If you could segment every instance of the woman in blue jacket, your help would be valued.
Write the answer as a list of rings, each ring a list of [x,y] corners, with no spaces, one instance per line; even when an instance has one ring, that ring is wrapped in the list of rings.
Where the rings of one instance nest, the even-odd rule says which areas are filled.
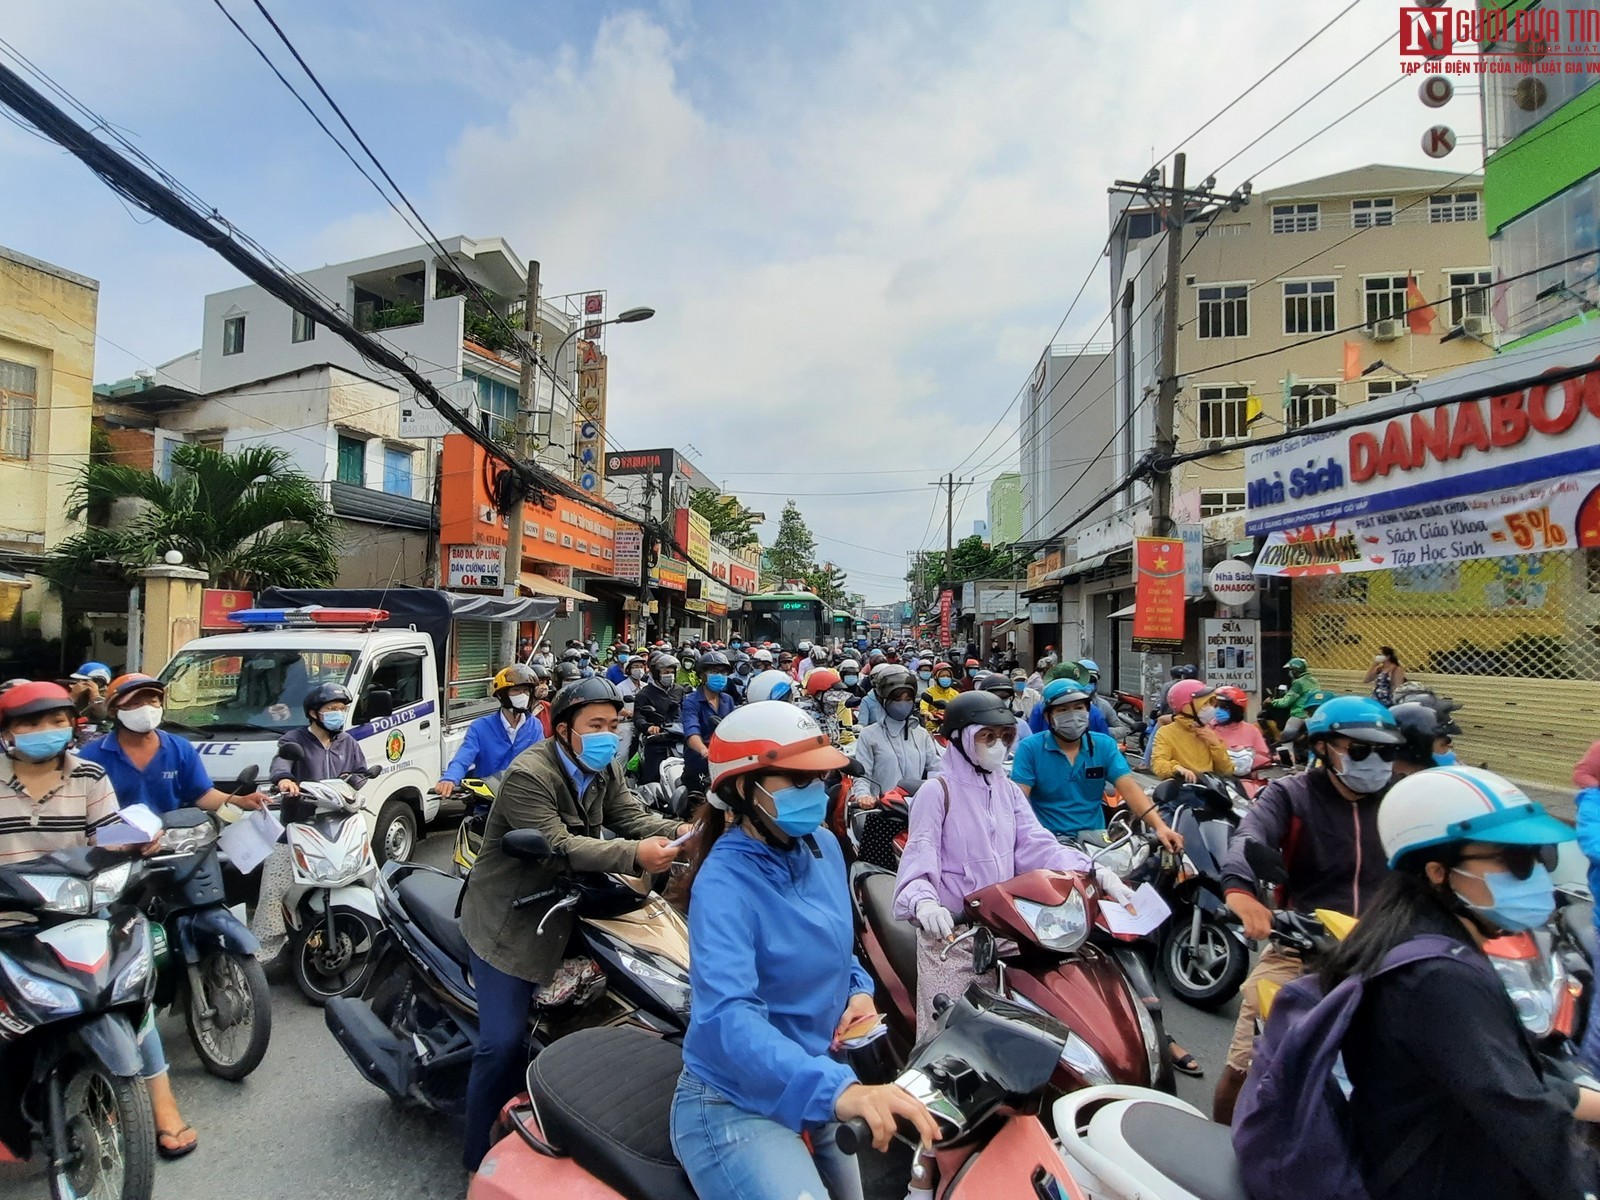
[[[520,663],[503,668],[494,678],[492,690],[501,707],[473,721],[460,748],[452,758],[436,788],[441,796],[449,797],[469,774],[479,779],[488,779],[504,772],[518,755],[542,739],[544,735],[540,720],[530,714],[533,691],[537,678],[534,671]]]
[[[701,1200],[789,1200],[802,1195],[861,1200],[859,1167],[835,1145],[837,1121],[865,1118],[879,1150],[887,1149],[898,1116],[907,1119],[929,1143],[939,1132],[924,1106],[896,1085],[863,1086],[840,1055],[840,1034],[874,1013],[871,979],[854,958],[851,909],[842,854],[833,835],[820,827],[828,804],[822,775],[847,764],[811,716],[783,701],[762,701],[739,708],[721,721],[707,748],[712,792],[699,818],[689,890],[692,1004],[671,1124],[674,1149]]]

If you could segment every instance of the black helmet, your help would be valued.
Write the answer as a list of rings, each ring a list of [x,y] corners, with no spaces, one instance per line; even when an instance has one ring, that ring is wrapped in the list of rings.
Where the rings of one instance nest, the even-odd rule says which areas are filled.
[[[341,683],[322,683],[312,688],[305,696],[303,702],[303,713],[309,718],[326,705],[337,702],[342,702],[348,705],[354,703],[351,691]]]
[[[583,678],[562,687],[551,703],[550,717],[552,727],[566,721],[578,709],[592,703],[612,703],[620,713],[625,704],[615,685],[601,674],[587,678]]]
[[[894,691],[909,689],[915,698],[917,691],[917,681],[912,672],[900,667],[889,667],[885,666],[872,672],[872,687],[880,702],[886,705]]]
[[[539,664],[528,664],[525,669],[529,672],[532,678],[536,682],[549,682],[552,677],[551,672],[543,666]]]
[[[1017,718],[1005,701],[995,692],[975,690],[957,696],[948,701],[940,729],[941,735],[949,739],[970,726],[1008,728],[1016,726]]]
[[[1170,676],[1173,681],[1198,678],[1198,667],[1193,664],[1181,664],[1171,667]]]
[[[662,652],[654,655],[650,661],[650,667],[654,672],[669,671],[675,674],[680,668],[681,664],[679,659],[673,654]]]
[[[555,680],[558,687],[581,679],[581,669],[575,661],[564,660],[556,664],[554,671]]]
[[[990,672],[980,677],[977,682],[976,690],[993,693],[1009,698],[1016,694],[1011,679],[1005,673]]]
[[[1447,736],[1446,723],[1453,726],[1454,722],[1442,720],[1433,708],[1421,702],[1411,702],[1394,706],[1388,710],[1399,726],[1404,741],[1398,754],[1403,761],[1419,766],[1430,767],[1435,766],[1434,753],[1435,738]]]
[[[569,647],[561,653],[561,661],[566,662],[579,662],[582,658],[587,657],[586,652],[581,651],[577,648]]]
[[[726,655],[719,651],[710,651],[700,656],[696,661],[695,668],[698,674],[704,675],[721,672],[726,673],[731,667],[730,661]]]

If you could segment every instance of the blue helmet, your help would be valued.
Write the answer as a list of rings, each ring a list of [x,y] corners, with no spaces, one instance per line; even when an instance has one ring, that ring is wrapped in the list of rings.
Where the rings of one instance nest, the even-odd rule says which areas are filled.
[[[1387,707],[1369,697],[1337,696],[1319,705],[1307,721],[1307,735],[1312,738],[1340,735],[1358,741],[1382,745],[1402,745],[1405,739],[1396,720]]]
[[[1100,668],[1095,660],[1088,658],[1077,659],[1077,665],[1090,674],[1096,676],[1100,675]]]
[[[1042,695],[1043,706],[1047,709],[1056,704],[1090,699],[1091,695],[1085,684],[1071,679],[1054,679],[1045,686]]]
[[[113,672],[107,664],[97,661],[90,661],[85,663],[74,673],[75,677],[87,680],[93,680],[103,686],[109,684],[113,676]]]

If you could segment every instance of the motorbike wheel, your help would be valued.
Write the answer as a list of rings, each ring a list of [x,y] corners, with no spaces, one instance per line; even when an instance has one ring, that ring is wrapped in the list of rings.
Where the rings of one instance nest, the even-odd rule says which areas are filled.
[[[378,815],[372,841],[375,858],[380,866],[387,862],[409,862],[414,853],[417,841],[418,828],[415,813],[403,800],[391,800],[384,804]]]
[[[1202,916],[1196,940],[1191,918],[1171,921],[1161,952],[1161,969],[1175,996],[1193,1006],[1207,1011],[1219,1008],[1238,993],[1249,971],[1249,953],[1242,944],[1210,916]]]
[[[197,996],[191,986],[189,990],[186,1016],[190,1040],[206,1071],[220,1078],[236,1082],[250,1074],[262,1062],[270,1040],[272,1021],[270,993],[264,970],[254,957],[223,952],[212,954],[198,966],[207,996]],[[209,1024],[204,1017],[207,999],[212,1012]]]
[[[111,1075],[99,1063],[79,1063],[62,1085],[65,1128],[57,1132],[69,1151],[66,1168],[49,1176],[52,1200],[148,1200],[152,1196],[157,1141],[154,1117],[148,1092],[142,1080]]]
[[[363,917],[348,911],[336,911],[333,916],[333,937],[329,939],[327,918],[320,915],[309,918],[301,931],[292,935],[289,944],[291,971],[296,986],[311,1004],[320,1007],[335,996],[359,995],[375,962],[373,952],[377,931]]]

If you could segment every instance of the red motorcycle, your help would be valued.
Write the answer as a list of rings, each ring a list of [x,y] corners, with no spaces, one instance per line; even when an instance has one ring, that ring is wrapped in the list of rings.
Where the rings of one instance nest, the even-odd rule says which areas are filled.
[[[974,966],[981,973],[998,966],[1000,996],[1060,1022],[1067,1030],[1066,1049],[1055,1069],[1057,1089],[1064,1092],[1095,1084],[1120,1083],[1174,1090],[1160,1006],[1151,974],[1135,945],[1140,936],[1112,933],[1100,908],[1099,888],[1091,875],[1074,872],[1033,871],[968,895],[963,914],[973,924],[953,941],[974,940]],[[878,984],[878,997],[890,1029],[888,1054],[899,1062],[915,1041],[917,929],[892,915],[896,875],[860,861],[851,868],[850,880],[862,960]],[[1016,944],[1017,953],[998,958],[996,940],[1002,938]]]
[[[671,1149],[668,1119],[682,1059],[679,1046],[626,1026],[584,1030],[556,1042],[533,1060],[527,1072],[528,1094],[511,1102],[501,1114],[509,1130],[494,1146],[469,1185],[468,1200],[697,1200]],[[937,1032],[918,1049],[896,1081],[928,1106],[944,1134],[917,1162],[915,1184],[935,1200],[1083,1200],[1083,1195],[1037,1113],[1049,1094],[1054,1065],[1069,1055],[1071,1034],[1054,1020],[974,986],[940,1011]],[[836,1144],[848,1154],[870,1145],[871,1134],[858,1119],[841,1126]]]

